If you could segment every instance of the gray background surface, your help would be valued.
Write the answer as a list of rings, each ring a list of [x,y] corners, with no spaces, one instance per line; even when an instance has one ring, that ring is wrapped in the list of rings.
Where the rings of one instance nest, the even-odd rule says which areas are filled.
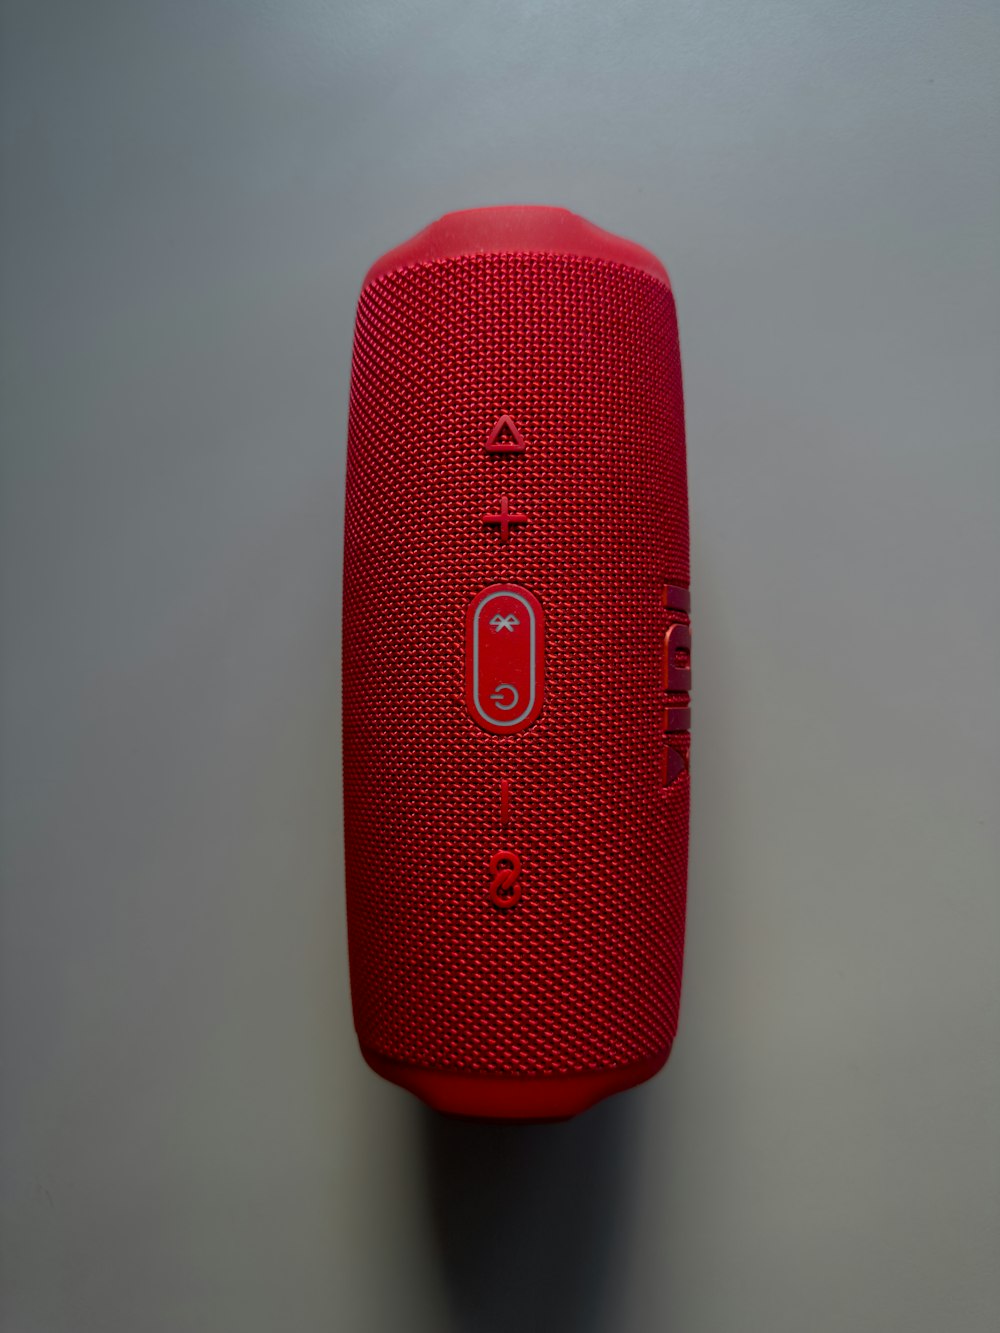
[[[696,1333],[992,1333],[1000,1321],[1000,1089],[998,1085],[998,499],[998,14],[995,3],[468,3],[6,2],[3,7],[0,347],[2,657],[0,980],[2,1333],[301,1333],[518,1329]],[[678,296],[687,394],[696,599],[696,741],[689,942],[681,1034],[663,1076],[569,1125],[517,1130],[442,1123],[365,1069],[353,1043],[346,972],[339,797],[338,618],[345,426],[354,297],[377,254],[450,208],[523,201],[560,203],[649,246],[668,263]]]

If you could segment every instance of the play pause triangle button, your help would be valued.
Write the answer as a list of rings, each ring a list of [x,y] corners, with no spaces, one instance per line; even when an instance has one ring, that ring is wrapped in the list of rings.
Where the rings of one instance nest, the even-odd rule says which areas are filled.
[[[523,452],[525,448],[525,442],[520,432],[508,414],[502,414],[493,429],[486,444],[486,451],[496,453],[516,453]]]

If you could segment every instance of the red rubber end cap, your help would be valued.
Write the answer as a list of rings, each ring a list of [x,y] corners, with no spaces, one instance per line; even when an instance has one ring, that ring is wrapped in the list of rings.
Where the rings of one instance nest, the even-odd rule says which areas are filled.
[[[472,254],[515,252],[550,253],[597,259],[626,264],[670,285],[666,269],[652,253],[635,243],[600,228],[568,210],[555,207],[528,205],[512,205],[465,210],[447,214],[377,260],[366,274],[365,285],[401,268]]]
[[[414,1094],[436,1111],[468,1119],[535,1122],[564,1120],[583,1112],[607,1097],[641,1084],[657,1073],[667,1060],[667,1050],[636,1064],[613,1069],[558,1076],[508,1077],[457,1073],[424,1069],[392,1060],[362,1046],[362,1052],[367,1063],[377,1074]]]

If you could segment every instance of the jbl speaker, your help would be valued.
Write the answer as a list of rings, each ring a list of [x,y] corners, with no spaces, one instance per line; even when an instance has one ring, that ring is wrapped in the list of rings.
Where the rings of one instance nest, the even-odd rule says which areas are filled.
[[[449,214],[376,262],[364,280],[357,313],[349,419],[343,607],[343,767],[349,958],[355,1023],[364,1057],[376,1071],[446,1113],[504,1119],[561,1119],[653,1075],[665,1062],[677,1027],[683,953],[689,804],[690,634],[688,515],[681,374],[675,307],[667,272],[652,254],[559,208],[504,207]]]

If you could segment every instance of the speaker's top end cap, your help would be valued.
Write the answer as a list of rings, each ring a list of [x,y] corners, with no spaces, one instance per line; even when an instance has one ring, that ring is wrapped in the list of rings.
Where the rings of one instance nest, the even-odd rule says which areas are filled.
[[[654,255],[639,245],[598,227],[579,216],[562,208],[532,205],[511,205],[465,210],[446,214],[410,239],[381,257],[366,274],[365,285],[394,271],[415,265],[475,254],[522,252],[561,254],[616,262],[628,265],[669,285],[669,277],[664,267]]]

